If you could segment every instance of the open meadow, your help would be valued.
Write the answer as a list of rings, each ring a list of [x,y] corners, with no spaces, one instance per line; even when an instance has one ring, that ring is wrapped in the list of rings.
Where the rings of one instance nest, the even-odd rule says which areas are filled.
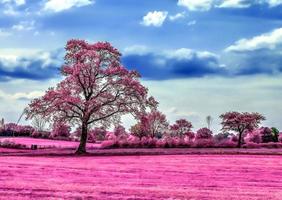
[[[277,200],[281,199],[282,193],[282,160],[280,156],[251,155],[161,155],[157,156],[101,156],[97,157],[91,156],[56,157],[9,156],[0,156],[1,169],[0,184],[0,199],[141,199],[236,199],[240,200],[259,199]]]

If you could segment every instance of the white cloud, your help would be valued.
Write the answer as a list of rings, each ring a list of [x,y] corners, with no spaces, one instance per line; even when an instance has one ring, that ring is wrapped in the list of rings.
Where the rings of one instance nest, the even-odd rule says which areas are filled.
[[[191,49],[185,48],[180,48],[172,51],[168,51],[164,52],[167,58],[174,58],[180,60],[189,60],[195,57],[202,58],[215,58],[219,57],[217,55],[207,51],[196,51]]]
[[[266,2],[270,5],[268,6],[273,7],[278,6],[282,4],[282,0],[266,0]]]
[[[189,10],[192,11],[208,11],[213,8],[236,8],[241,9],[248,8],[252,6],[266,4],[270,7],[274,7],[282,5],[282,0],[178,0],[178,1],[177,5],[185,7]]]
[[[55,66],[60,66],[60,61],[52,55],[52,52],[44,51],[36,49],[28,49],[22,48],[24,49],[0,49],[0,63],[4,69],[7,69],[12,70],[15,68],[21,66],[19,67],[25,68],[31,64],[35,60],[41,61],[42,65],[41,68],[47,67],[52,64]]]
[[[70,8],[75,7],[80,7],[89,5],[94,3],[94,1],[92,0],[48,0],[45,4],[44,6],[44,10],[48,11],[59,12],[70,9]]]
[[[222,8],[247,8],[251,6],[250,2],[246,2],[246,0],[225,0],[217,7]]]
[[[0,4],[4,4],[3,14],[13,16],[19,15],[21,13],[15,9],[18,9],[15,7],[21,6],[26,4],[25,0],[0,0]]]
[[[147,26],[153,26],[158,27],[162,26],[166,18],[167,18],[168,12],[164,11],[152,11],[154,12],[149,12],[143,17],[143,21],[141,23],[142,25]]]
[[[33,98],[39,97],[45,94],[44,93],[43,91],[33,91],[31,92],[20,92],[10,95],[10,98],[17,100],[25,99],[28,100],[35,99]]]
[[[13,1],[17,4],[16,5],[20,6],[25,4],[26,3],[25,0],[15,0]]]
[[[13,6],[9,5],[8,4],[3,12],[5,15],[15,16],[21,14],[19,12],[15,10]]]
[[[257,36],[254,37],[250,39],[242,39],[236,42],[235,43],[235,44],[230,46],[225,49],[225,51],[229,52],[232,51],[238,52],[251,51],[262,49],[274,49],[280,45],[282,45],[282,28],[278,28],[269,33],[264,34]]]
[[[174,21],[185,17],[185,12],[180,12],[182,13],[178,13],[174,15],[170,15],[169,18],[170,21]]]
[[[0,90],[0,97],[1,99],[10,100],[30,100],[35,98],[38,97],[42,96],[45,93],[42,91],[37,91],[25,92],[21,92],[11,93],[13,94],[5,92]]]
[[[0,0],[0,3],[6,4],[10,4],[13,3],[18,6],[24,5],[26,3],[25,0]]]
[[[6,37],[11,35],[11,33],[4,30],[0,29],[0,37]]]
[[[31,20],[33,21],[22,21],[17,24],[12,26],[12,30],[13,29],[17,31],[27,31],[32,30],[36,27],[34,27],[35,21]]]
[[[123,52],[124,52],[125,55],[133,54],[138,55],[143,55],[149,51],[147,46],[141,45],[134,45],[132,46],[126,47]]]
[[[196,24],[197,23],[196,20],[191,20],[193,21],[189,21],[187,24],[188,26],[192,26]]]
[[[213,4],[214,0],[178,0],[178,4],[179,6],[183,6],[187,8],[188,10],[193,11],[205,11],[210,10]]]

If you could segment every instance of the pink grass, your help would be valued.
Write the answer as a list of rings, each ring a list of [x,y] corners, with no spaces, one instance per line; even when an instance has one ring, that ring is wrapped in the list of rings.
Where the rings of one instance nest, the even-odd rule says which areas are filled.
[[[282,161],[281,156],[237,155],[172,155],[170,156],[144,156],[102,157],[0,157],[1,168],[0,185],[0,199],[220,199],[239,199],[237,200],[265,199],[272,200],[281,198],[282,194]]]

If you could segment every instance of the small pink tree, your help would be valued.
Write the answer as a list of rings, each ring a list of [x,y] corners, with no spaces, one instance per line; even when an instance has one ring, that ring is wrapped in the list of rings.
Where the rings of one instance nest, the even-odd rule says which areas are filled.
[[[105,128],[101,127],[97,128],[99,127],[95,127],[94,129],[89,131],[88,141],[93,142],[95,142],[97,140],[101,141],[105,140],[107,132]]]
[[[99,42],[91,45],[83,40],[69,40],[66,46],[65,65],[63,65],[61,70],[62,74],[65,78],[54,88],[50,88],[42,97],[34,99],[29,105],[27,109],[27,120],[39,115],[47,120],[54,121],[65,121],[71,124],[77,124],[81,126],[82,131],[80,139],[80,143],[76,153],[81,154],[86,153],[86,145],[88,134],[88,130],[90,126],[102,126],[106,127],[114,123],[118,122],[122,114],[130,113],[136,116],[145,111],[147,103],[147,90],[139,81],[139,74],[135,71],[129,71],[122,65],[120,59],[121,55],[119,51],[106,42]]]
[[[196,139],[210,139],[214,136],[211,135],[213,134],[211,130],[207,128],[202,128],[198,130],[196,134]]]
[[[55,124],[54,122],[53,128],[51,132],[51,137],[54,138],[58,137],[69,138],[71,129],[69,125],[67,125],[64,123],[60,122],[56,122]]]
[[[190,122],[185,119],[181,119],[177,120],[171,127],[170,125],[170,129],[171,131],[173,136],[181,137],[185,136],[186,133],[190,132],[192,127],[193,127],[191,122]]]
[[[137,125],[135,125],[131,128],[132,134],[139,137],[140,138],[142,138],[142,136],[148,136],[153,138],[158,136],[162,134],[166,129],[168,129],[169,124],[168,123],[165,115],[158,111],[152,111],[152,112],[141,115],[140,120]]]
[[[221,125],[222,124],[223,127],[222,128],[223,131],[234,131],[238,133],[239,134],[238,143],[237,147],[240,148],[242,143],[243,137],[242,138],[243,133],[247,130],[250,131],[258,127],[262,120],[265,120],[265,117],[258,113],[254,113],[242,112],[244,113],[236,112],[228,112],[221,115],[220,116],[221,120],[222,119]]]

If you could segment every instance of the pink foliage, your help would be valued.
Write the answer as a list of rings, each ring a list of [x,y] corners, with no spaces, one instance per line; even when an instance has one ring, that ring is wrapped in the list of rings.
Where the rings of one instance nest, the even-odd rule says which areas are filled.
[[[139,138],[135,136],[131,135],[127,138],[127,139],[129,146],[130,147],[134,148],[139,147],[141,142]]]
[[[95,128],[94,129],[89,131],[89,134],[88,141],[95,142],[96,140],[100,141],[105,140],[107,132],[105,128],[102,127],[98,128],[97,127]]]
[[[29,119],[39,115],[47,119],[54,121],[65,121],[72,124],[79,124],[82,128],[82,133],[80,149],[78,149],[78,153],[84,153],[89,126],[94,123],[97,125],[108,126],[119,120],[122,115],[128,113],[138,116],[145,111],[147,104],[147,89],[140,83],[139,79],[140,75],[135,71],[127,70],[122,64],[120,59],[121,55],[119,51],[113,47],[107,42],[100,42],[93,44],[88,43],[83,40],[69,40],[66,46],[65,65],[62,66],[61,71],[65,78],[54,88],[50,88],[42,97],[34,99],[29,105],[27,112],[27,118]]]
[[[188,141],[192,141],[195,137],[196,134],[194,132],[188,131],[190,132],[186,132],[185,135],[184,139]]]
[[[71,129],[70,126],[64,123],[60,122],[56,122],[55,124],[54,122],[53,128],[51,132],[51,137],[53,138],[57,138],[59,137],[64,138],[68,138],[70,137],[70,133]]]
[[[190,132],[192,127],[193,127],[191,122],[190,122],[185,119],[181,119],[177,120],[171,127],[170,125],[170,129],[171,131],[173,136],[182,137],[184,137],[186,133],[189,133]]]
[[[202,128],[198,130],[196,134],[196,140],[199,139],[210,139],[214,136],[211,135],[213,134],[211,130],[207,128]]]
[[[114,140],[104,140],[101,144],[100,148],[105,149],[109,148],[113,148],[116,144],[116,141]]]
[[[225,140],[218,141],[215,143],[215,147],[228,148],[235,148],[237,144],[237,142],[233,141],[230,139],[223,139]]]
[[[215,147],[215,141],[211,138],[199,138],[195,140],[193,144],[193,147],[200,148],[206,148]]]
[[[281,142],[282,144],[282,132],[280,132],[279,135],[278,139],[280,143]]]
[[[113,132],[118,139],[126,139],[129,135],[126,131],[124,127],[121,125],[117,125],[119,126],[116,126]]]
[[[0,135],[6,136],[5,135],[22,136],[31,136],[31,135],[34,130],[35,129],[31,126],[27,125],[20,125],[13,123],[8,123],[4,125],[4,126],[0,131]]]
[[[46,148],[50,149],[54,148],[59,149],[74,149],[77,147],[78,143],[78,142],[69,141],[59,140],[37,138],[21,137],[16,137],[10,138],[12,137],[7,137],[5,138],[0,138],[0,142],[7,140],[12,143],[14,143],[20,145],[24,145],[28,147],[29,148],[31,148],[31,145],[38,145],[38,148],[41,149],[46,149]],[[88,144],[88,147],[91,148],[98,147],[98,145],[96,144]],[[58,151],[58,155],[59,154],[62,152]]]
[[[243,145],[244,148],[282,148],[282,144],[280,143],[275,142],[261,143],[257,144],[259,143],[249,142]]]
[[[31,137],[38,138],[50,138],[51,132],[46,131],[42,131],[34,130],[32,133]]]
[[[262,120],[265,120],[265,117],[258,113],[251,113],[245,112],[241,113],[237,112],[228,112],[221,115],[220,116],[221,120],[222,119],[221,125],[222,124],[223,127],[222,128],[223,131],[235,131],[239,134],[238,143],[238,147],[241,147],[241,143],[243,142],[243,133],[246,131],[250,131],[258,127]]]
[[[246,143],[257,143],[257,144],[262,142],[261,131],[260,129],[257,129],[247,132],[246,137],[244,139]]]
[[[157,111],[153,111],[153,112],[142,115],[141,119],[140,119],[143,131],[148,133],[148,136],[152,137],[156,137],[158,135],[156,134],[161,134],[165,131],[168,126],[168,123],[165,115]]]

